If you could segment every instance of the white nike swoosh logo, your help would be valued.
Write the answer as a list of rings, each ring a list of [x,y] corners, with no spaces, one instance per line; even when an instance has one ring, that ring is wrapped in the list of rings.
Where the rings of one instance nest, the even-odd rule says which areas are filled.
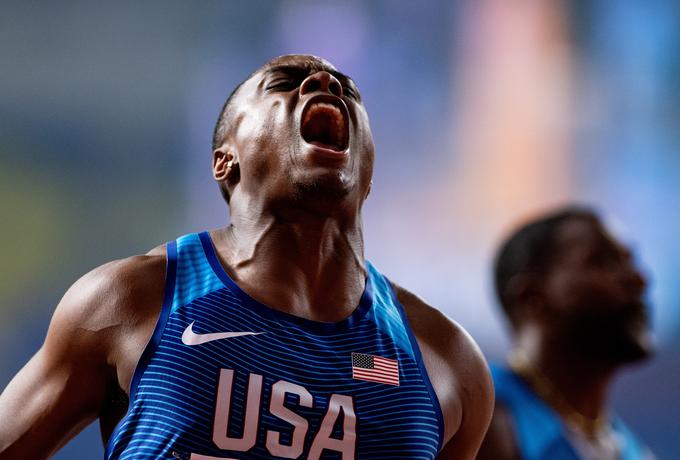
[[[184,344],[189,346],[193,346],[202,344],[216,340],[225,339],[243,336],[264,334],[261,332],[223,332],[202,334],[198,334],[194,332],[192,327],[195,322],[190,323],[184,331],[181,339]]]

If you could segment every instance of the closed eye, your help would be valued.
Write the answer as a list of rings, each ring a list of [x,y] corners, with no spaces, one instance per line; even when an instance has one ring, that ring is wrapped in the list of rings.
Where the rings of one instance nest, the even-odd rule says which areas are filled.
[[[268,91],[291,91],[299,86],[299,82],[289,79],[276,79],[268,84],[265,89]]]
[[[358,99],[358,95],[356,91],[350,86],[343,86],[343,93],[348,96],[354,99]]]

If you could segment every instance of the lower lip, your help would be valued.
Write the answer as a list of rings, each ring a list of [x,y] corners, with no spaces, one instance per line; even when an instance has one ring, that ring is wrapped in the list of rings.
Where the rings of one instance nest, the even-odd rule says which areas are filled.
[[[340,151],[327,148],[305,142],[307,153],[319,158],[329,161],[333,163],[342,163],[346,162],[349,158],[349,154],[348,150]]]

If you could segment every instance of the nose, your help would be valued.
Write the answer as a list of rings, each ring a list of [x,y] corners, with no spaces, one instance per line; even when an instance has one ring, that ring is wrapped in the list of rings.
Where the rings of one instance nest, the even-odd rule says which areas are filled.
[[[642,294],[645,292],[648,285],[648,280],[647,278],[640,269],[633,267],[632,266],[626,278],[626,284],[638,295]]]
[[[343,95],[342,85],[340,83],[333,75],[326,71],[319,71],[307,77],[300,86],[300,95],[308,94],[317,91],[327,92],[339,97]]]

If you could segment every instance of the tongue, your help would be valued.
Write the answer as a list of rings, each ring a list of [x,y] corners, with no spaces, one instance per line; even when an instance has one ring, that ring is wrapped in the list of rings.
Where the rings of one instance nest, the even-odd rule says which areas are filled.
[[[315,114],[306,122],[302,128],[301,133],[304,140],[309,143],[321,147],[336,150],[340,150],[339,139],[337,139],[335,119],[331,114],[325,113],[321,112]]]

